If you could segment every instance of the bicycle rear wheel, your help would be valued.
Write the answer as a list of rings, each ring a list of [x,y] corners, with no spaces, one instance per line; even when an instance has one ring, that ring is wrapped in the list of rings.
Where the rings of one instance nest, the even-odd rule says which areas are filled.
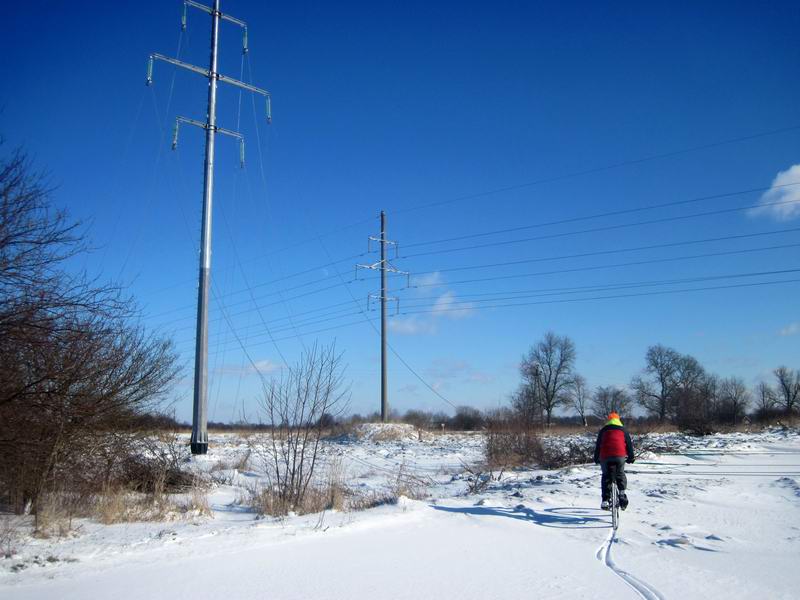
[[[619,523],[619,500],[618,489],[616,483],[616,481],[612,481],[611,507],[612,519],[612,528],[616,531],[618,527]]]

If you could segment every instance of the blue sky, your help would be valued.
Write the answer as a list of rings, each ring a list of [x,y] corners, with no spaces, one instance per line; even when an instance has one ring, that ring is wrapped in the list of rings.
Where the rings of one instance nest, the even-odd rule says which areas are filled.
[[[355,306],[377,289],[377,279],[352,282],[355,262],[368,262],[366,237],[378,233],[378,211],[387,210],[389,237],[401,242],[397,267],[411,272],[412,289],[397,289],[402,314],[391,319],[391,343],[408,364],[451,403],[488,407],[502,405],[517,384],[520,355],[548,329],[575,339],[579,369],[592,385],[625,384],[642,366],[646,346],[660,342],[695,355],[712,371],[754,382],[781,363],[799,367],[797,282],[645,296],[629,294],[798,279],[798,272],[599,291],[566,289],[800,269],[798,231],[774,232],[800,227],[794,187],[765,189],[800,180],[800,99],[798,31],[800,11],[795,3],[402,2],[276,3],[228,0],[221,9],[249,22],[251,54],[242,62],[238,28],[224,24],[219,69],[272,91],[274,124],[265,125],[262,102],[221,85],[217,122],[246,136],[247,168],[239,170],[236,144],[223,136],[218,140],[212,269],[216,294],[211,313],[210,417],[222,421],[253,414],[259,381],[240,345],[267,375],[279,374],[282,356],[294,363],[304,343],[337,341],[352,380],[352,411],[379,409],[379,339]],[[208,17],[194,9],[181,36],[179,2],[54,3],[35,0],[10,6],[0,47],[5,77],[0,92],[0,129],[8,148],[23,144],[56,185],[55,202],[89,224],[97,250],[81,264],[93,273],[125,282],[144,307],[144,323],[174,337],[188,369],[175,394],[177,416],[190,418],[193,334],[203,157],[202,132],[183,126],[177,153],[168,147],[175,115],[203,119],[206,84],[199,76],[156,63],[154,87],[144,87],[146,58],[153,50],[204,66],[208,59]],[[449,409],[397,360],[390,357],[390,401],[395,408]],[[432,244],[426,242],[748,190],[755,191],[656,209]],[[610,226],[681,216],[686,218],[614,229]],[[754,206],[762,200],[774,205],[761,211],[718,211]],[[611,251],[691,241],[698,243],[623,252]],[[547,239],[462,248],[547,235]],[[529,263],[481,268],[476,266],[525,260]],[[603,300],[563,300],[627,295]]]

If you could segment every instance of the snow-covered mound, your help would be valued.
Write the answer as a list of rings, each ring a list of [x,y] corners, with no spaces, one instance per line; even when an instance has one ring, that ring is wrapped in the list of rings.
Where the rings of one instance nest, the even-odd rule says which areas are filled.
[[[418,429],[414,425],[399,423],[366,423],[356,426],[355,431],[355,435],[359,440],[371,442],[402,441],[414,441],[419,439]]]

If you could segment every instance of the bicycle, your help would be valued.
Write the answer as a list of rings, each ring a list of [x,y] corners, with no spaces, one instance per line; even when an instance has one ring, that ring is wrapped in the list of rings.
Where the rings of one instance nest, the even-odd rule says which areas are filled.
[[[616,465],[609,465],[609,471],[608,475],[611,479],[611,493],[610,508],[612,519],[612,527],[615,532],[618,528],[619,522],[619,512],[620,510],[619,495],[616,478]]]

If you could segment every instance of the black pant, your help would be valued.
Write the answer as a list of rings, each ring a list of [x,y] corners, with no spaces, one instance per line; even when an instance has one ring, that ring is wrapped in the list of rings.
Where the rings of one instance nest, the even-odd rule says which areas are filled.
[[[601,480],[602,500],[610,500],[611,496],[611,471],[614,471],[617,486],[620,492],[624,492],[627,485],[627,479],[624,470],[626,459],[625,457],[612,457],[601,460],[602,477]]]

